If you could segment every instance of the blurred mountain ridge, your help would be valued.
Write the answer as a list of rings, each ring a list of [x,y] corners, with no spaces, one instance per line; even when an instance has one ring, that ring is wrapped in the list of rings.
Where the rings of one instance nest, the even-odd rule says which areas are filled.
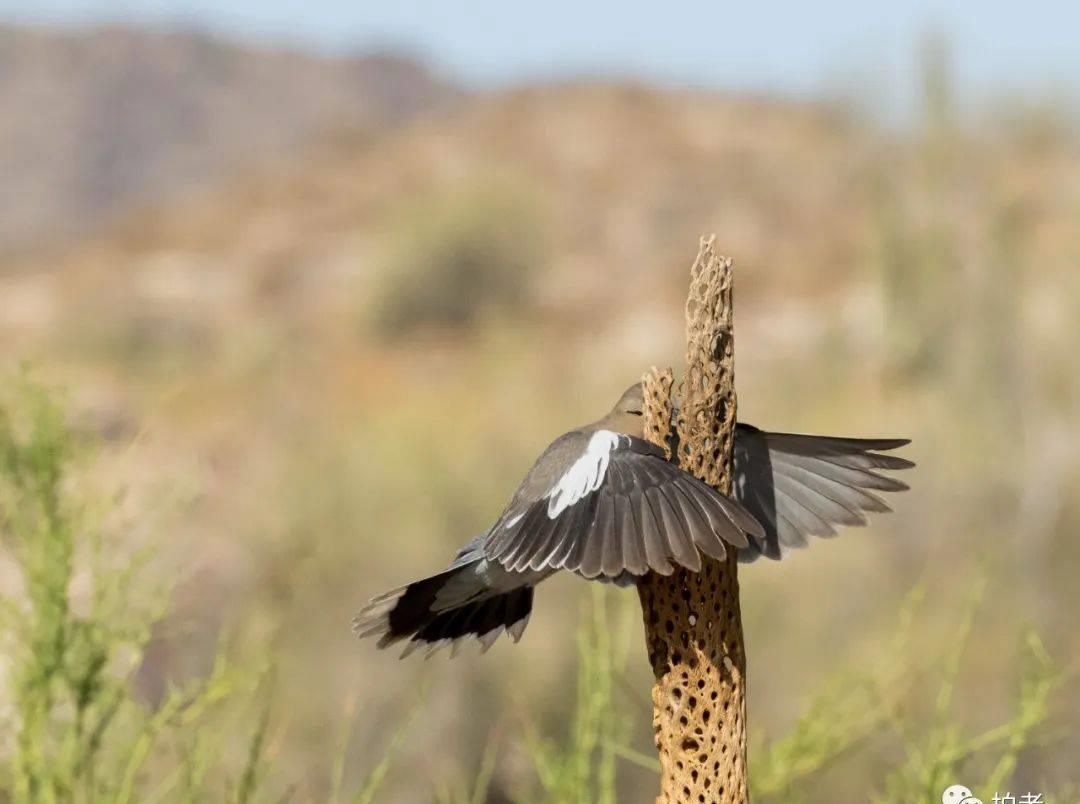
[[[384,130],[457,98],[459,91],[418,60],[388,52],[347,57],[316,56],[294,50],[237,44],[202,31],[156,31],[116,26],[71,30],[56,30],[0,24],[0,173],[5,179],[0,198],[0,252],[87,233],[137,207],[210,185],[225,175],[288,158],[325,136],[346,131],[355,135]]]
[[[76,36],[8,29],[2,64],[33,64],[32,50],[69,49],[61,74],[103,72],[112,92],[129,80],[141,94],[104,94],[101,119],[131,103],[131,119],[100,135],[99,147],[128,159],[125,132],[142,141],[147,177],[106,193],[111,167],[101,163],[102,208],[96,225],[65,241],[59,225],[41,245],[0,261],[0,333],[9,353],[34,358],[66,352],[84,361],[126,364],[134,355],[183,354],[205,368],[246,336],[277,342],[303,337],[345,349],[382,348],[370,337],[383,319],[424,326],[502,316],[575,338],[606,328],[612,341],[592,341],[598,354],[619,342],[627,360],[655,360],[657,327],[678,334],[686,269],[699,235],[714,231],[739,266],[741,298],[750,305],[767,300],[771,312],[748,318],[761,324],[760,349],[807,349],[834,325],[866,354],[905,353],[904,337],[957,326],[955,312],[924,304],[933,322],[889,307],[922,297],[947,298],[954,282],[995,283],[988,244],[1021,236],[1029,276],[1024,295],[1035,299],[1065,272],[1073,246],[1068,225],[1078,167],[1071,133],[1048,119],[1003,120],[979,129],[934,123],[945,113],[929,114],[923,132],[889,133],[841,106],[613,82],[563,83],[466,94],[440,83],[415,63],[385,56],[333,61],[281,51],[247,52],[200,34],[167,34],[108,29]],[[156,84],[191,95],[193,107],[237,136],[200,156],[206,175],[191,169],[173,183],[170,168],[201,153],[196,144],[156,139],[170,126],[139,127],[172,102],[150,91]],[[0,97],[38,94],[55,83],[48,74],[0,72]],[[293,108],[282,101],[326,74],[356,76],[352,105],[337,84]],[[280,127],[261,151],[280,155],[253,165],[245,137],[269,118]],[[240,108],[217,115],[237,87],[258,84]],[[57,205],[87,203],[90,196],[57,194]],[[841,312],[830,322],[815,313],[824,303]],[[11,170],[10,187],[29,180],[27,171]],[[1035,209],[1044,210],[1037,228],[1028,224]],[[188,192],[168,192],[187,181]]]
[[[349,332],[383,300],[377,290],[402,266],[431,263],[417,232],[444,219],[475,218],[480,239],[497,240],[501,229],[521,230],[521,217],[544,251],[530,277],[520,278],[543,313],[599,323],[612,311],[647,318],[659,310],[680,311],[685,269],[700,234],[717,229],[729,252],[746,256],[746,289],[810,281],[800,265],[831,264],[828,283],[812,282],[820,290],[846,286],[863,249],[859,226],[867,219],[860,177],[884,143],[827,106],[631,85],[591,83],[531,87],[475,95],[374,138],[327,136],[288,160],[228,176],[181,199],[148,202],[77,240],[5,261],[7,303],[0,306],[12,334],[26,327],[51,336],[96,318],[105,302],[114,321],[160,309],[167,320],[197,318],[194,329],[213,328],[212,341],[268,317]],[[798,174],[798,202],[786,189]],[[826,240],[815,235],[826,224],[834,235]],[[783,239],[771,235],[777,225],[792,235]],[[408,250],[395,261],[387,252]],[[617,297],[623,308],[606,306]]]

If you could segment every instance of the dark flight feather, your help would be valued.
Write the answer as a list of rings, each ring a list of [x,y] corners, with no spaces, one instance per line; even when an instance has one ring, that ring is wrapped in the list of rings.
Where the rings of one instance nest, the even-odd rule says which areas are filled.
[[[775,559],[780,558],[784,549],[805,547],[809,537],[833,537],[838,526],[861,526],[868,522],[866,514],[890,511],[888,505],[873,492],[892,492],[906,490],[908,485],[880,472],[902,470],[915,466],[911,461],[897,456],[880,454],[909,444],[907,439],[853,439],[764,432],[748,425],[739,424],[736,431],[735,450],[735,499],[764,526],[766,537],[763,542],[753,542],[739,553],[740,560],[751,561],[763,555]]]

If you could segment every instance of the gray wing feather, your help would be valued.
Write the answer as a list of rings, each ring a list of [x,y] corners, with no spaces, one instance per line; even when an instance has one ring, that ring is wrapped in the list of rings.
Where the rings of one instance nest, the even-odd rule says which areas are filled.
[[[864,512],[889,512],[889,508],[883,500],[859,487],[848,485],[824,475],[815,473],[797,465],[787,463],[785,473],[792,479],[828,498],[865,519]]]
[[[710,523],[708,517],[695,501],[691,493],[680,487],[676,487],[673,497],[678,506],[689,532],[699,534],[696,543],[698,548],[708,556],[717,559],[722,558],[725,554],[725,547],[723,542],[717,534],[715,529]]]
[[[557,546],[557,542],[562,534],[557,523],[545,522],[546,517],[539,516],[537,512],[529,512],[531,522],[539,523],[537,527],[539,538],[534,550],[528,550],[529,545],[523,541],[517,548],[517,552],[522,555],[521,569],[529,568],[534,569],[542,565],[541,559],[545,556],[550,555]]]
[[[465,545],[459,549],[452,562],[447,569],[455,569],[461,566],[471,563],[477,559],[482,558],[484,554],[484,547],[487,537],[487,532],[482,532],[471,540]]]
[[[779,559],[784,549],[805,547],[809,537],[832,537],[838,526],[859,526],[867,524],[867,514],[890,511],[889,506],[873,492],[894,492],[906,490],[907,484],[881,473],[911,468],[914,463],[900,456],[880,454],[907,445],[907,439],[853,439],[764,432],[747,425],[739,424],[736,431],[735,450],[735,498],[765,527],[766,537],[762,543],[752,543],[739,554],[740,560],[753,560],[762,555]]]
[[[781,475],[776,478],[777,486],[801,504],[823,517],[828,522],[848,526],[862,526],[867,524],[867,518],[858,507],[846,505],[819,490],[817,484],[810,477],[796,480],[789,476]]]
[[[794,525],[798,527],[802,533],[812,536],[827,537],[833,536],[837,533],[830,523],[809,504],[785,490],[783,482],[777,482],[777,488],[778,502]],[[798,490],[793,493],[799,495]]]
[[[608,494],[597,498],[596,505],[596,511],[592,525],[593,533],[592,537],[584,540],[580,569],[581,573],[587,577],[595,577],[601,575],[606,561],[606,554],[609,547],[607,543],[613,529],[613,518],[608,518],[606,514],[608,502],[613,504]]]
[[[801,468],[821,476],[852,487],[894,492],[907,490],[908,486],[903,482],[854,465],[845,465],[829,459],[833,456],[824,456],[817,458],[811,456],[785,453],[770,445],[770,452],[774,466],[796,467]],[[902,469],[909,467],[905,465],[895,468]]]
[[[646,490],[646,495],[651,505],[655,517],[660,524],[661,530],[667,544],[667,554],[679,565],[696,572],[700,570],[701,558],[692,536],[685,532],[668,499],[658,486]]]
[[[805,532],[795,524],[792,521],[788,516],[782,513],[778,513],[777,531],[778,535],[779,543],[785,547],[800,549],[807,546],[807,541]],[[779,557],[779,551],[776,556]]]
[[[520,492],[492,529],[482,547],[484,557],[496,560],[508,571],[567,569],[588,578],[610,579],[643,574],[649,570],[669,575],[675,564],[697,571],[701,566],[701,553],[714,557],[723,557],[726,545],[744,548],[748,543],[747,534],[763,540],[764,528],[737,504],[665,460],[658,449],[641,440],[621,435],[608,456],[607,469],[598,486],[552,517],[549,512],[548,490],[561,480],[546,467],[547,489],[533,485],[526,493]]]
[[[663,575],[670,575],[673,571],[673,567],[669,560],[670,553],[660,525],[646,494],[639,494],[636,499],[636,511],[640,524],[639,534],[645,549],[646,562],[651,570]]]
[[[644,575],[648,570],[644,544],[638,539],[628,538],[623,540],[622,560],[626,571],[633,575]],[[616,526],[620,533],[637,533],[632,503],[628,498],[621,496],[615,499],[616,513]]]
[[[698,540],[698,545],[703,553],[714,559],[723,559],[726,551],[724,540],[719,537],[719,528],[712,524],[714,518],[707,512],[707,507],[700,503],[697,498],[682,488],[680,488],[679,492],[683,501],[683,507],[686,512],[688,522],[695,528],[697,533],[707,534],[707,536]]]
[[[618,522],[615,497],[611,495],[606,495],[601,499],[597,522],[597,526],[605,535],[605,545],[603,553],[603,561],[600,574],[606,577],[615,577],[622,573],[626,565],[623,549],[625,541],[618,526]]]

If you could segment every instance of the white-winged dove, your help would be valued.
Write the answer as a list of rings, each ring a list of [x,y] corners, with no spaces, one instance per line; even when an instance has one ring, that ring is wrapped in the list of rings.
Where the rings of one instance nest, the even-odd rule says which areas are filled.
[[[630,387],[604,418],[561,435],[543,452],[493,525],[462,548],[445,571],[374,598],[356,617],[352,626],[360,637],[378,635],[380,648],[409,639],[403,657],[422,646],[432,652],[450,643],[457,649],[465,637],[477,637],[486,651],[504,629],[517,642],[525,629],[532,607],[534,586],[563,569],[587,579],[630,585],[649,571],[669,575],[676,565],[698,571],[702,554],[719,560],[730,546],[744,562],[763,556],[779,560],[786,549],[806,546],[808,536],[832,536],[837,525],[866,525],[866,513],[891,510],[873,491],[902,491],[908,486],[875,470],[901,470],[914,465],[901,457],[877,454],[909,444],[907,439],[866,440],[769,433],[738,423],[734,447],[734,500],[727,497],[665,459],[664,452],[643,439],[643,398],[640,383]]]

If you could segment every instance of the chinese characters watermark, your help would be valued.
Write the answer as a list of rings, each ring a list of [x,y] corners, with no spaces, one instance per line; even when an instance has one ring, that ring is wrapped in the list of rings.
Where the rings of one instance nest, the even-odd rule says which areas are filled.
[[[975,797],[970,789],[962,785],[952,785],[942,793],[942,804],[983,804],[982,800]],[[1046,804],[1042,793],[1031,793],[1015,794],[1008,792],[1003,794],[995,792],[990,804]]]

